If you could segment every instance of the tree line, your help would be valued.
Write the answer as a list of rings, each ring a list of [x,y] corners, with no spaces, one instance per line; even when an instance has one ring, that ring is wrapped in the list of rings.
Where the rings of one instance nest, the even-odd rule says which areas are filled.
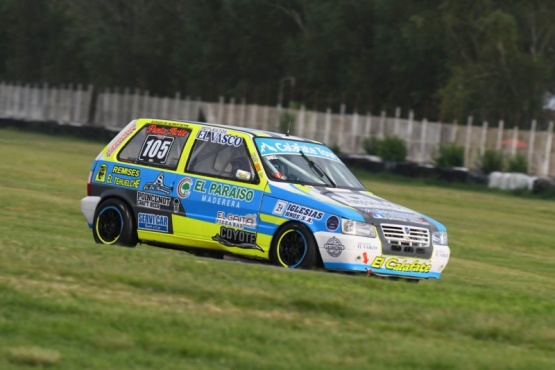
[[[332,108],[337,110],[343,102],[350,110],[377,112],[396,108],[413,109],[417,118],[466,121],[467,115],[474,115],[475,121],[504,119],[506,127],[516,126],[524,127],[533,119],[544,120],[548,112],[543,108],[545,93],[555,93],[555,1],[536,0],[192,0],[0,0],[0,80],[12,82],[62,84],[92,84],[99,88],[138,88],[160,96],[178,93],[214,101],[220,96],[242,98],[257,104],[274,104],[278,101],[302,103],[313,109]]]

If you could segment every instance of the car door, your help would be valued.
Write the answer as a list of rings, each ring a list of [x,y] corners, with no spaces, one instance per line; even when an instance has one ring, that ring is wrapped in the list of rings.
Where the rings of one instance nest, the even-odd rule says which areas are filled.
[[[203,127],[198,130],[183,174],[176,177],[175,194],[181,201],[186,216],[174,221],[174,233],[198,247],[223,250],[231,253],[258,256],[265,251],[257,243],[257,228],[259,221],[259,211],[264,187],[256,171],[247,144],[252,139],[247,133],[216,127]]]

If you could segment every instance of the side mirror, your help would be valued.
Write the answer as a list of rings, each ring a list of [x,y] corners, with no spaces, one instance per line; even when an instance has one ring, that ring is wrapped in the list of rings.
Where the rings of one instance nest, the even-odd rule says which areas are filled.
[[[237,170],[235,175],[236,177],[237,178],[242,180],[249,181],[251,180],[251,173],[247,171],[241,170]]]

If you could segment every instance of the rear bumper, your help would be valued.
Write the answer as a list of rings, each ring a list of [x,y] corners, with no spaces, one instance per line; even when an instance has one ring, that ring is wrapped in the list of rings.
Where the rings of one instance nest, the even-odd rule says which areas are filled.
[[[97,196],[88,196],[86,197],[81,199],[81,210],[88,223],[89,227],[92,227],[94,216],[95,211],[97,206],[100,201],[101,198]]]

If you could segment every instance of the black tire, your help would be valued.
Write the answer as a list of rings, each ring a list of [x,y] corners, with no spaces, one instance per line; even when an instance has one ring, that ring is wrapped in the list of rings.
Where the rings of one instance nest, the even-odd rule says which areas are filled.
[[[316,242],[310,230],[304,225],[297,223],[290,223],[281,228],[276,234],[272,242],[271,255],[271,259],[274,264],[284,267],[289,268],[310,269],[315,267],[319,256],[316,245]]]
[[[117,244],[128,247],[134,247],[137,243],[137,233],[134,224],[134,219],[132,214],[127,205],[119,199],[107,199],[99,204],[95,212],[93,223],[93,236],[95,241],[100,244],[111,245]]]

